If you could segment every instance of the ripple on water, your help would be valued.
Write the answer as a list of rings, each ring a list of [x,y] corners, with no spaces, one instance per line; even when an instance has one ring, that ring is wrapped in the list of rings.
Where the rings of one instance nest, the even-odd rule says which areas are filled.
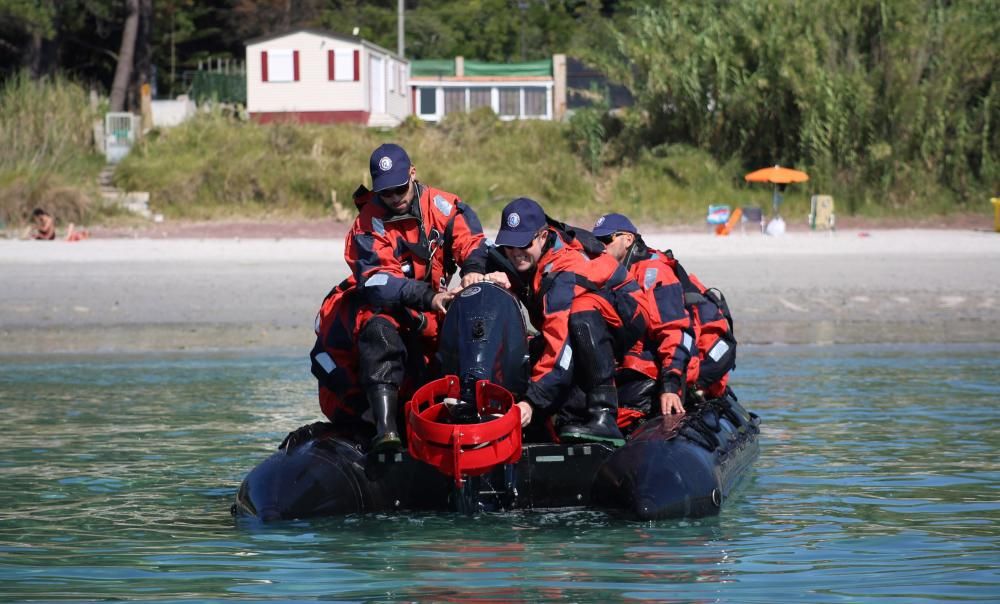
[[[991,600],[999,593],[997,521],[1000,356],[997,346],[911,346],[745,347],[733,383],[743,403],[764,417],[761,458],[717,519],[635,522],[598,511],[524,512],[467,517],[448,514],[362,515],[265,525],[229,517],[228,508],[240,480],[290,429],[317,419],[314,383],[301,357],[78,358],[0,364],[0,421],[5,437],[0,496],[0,599],[72,600],[133,599],[220,601],[234,598],[276,601],[299,599],[389,600],[604,601],[610,600],[775,602]]]

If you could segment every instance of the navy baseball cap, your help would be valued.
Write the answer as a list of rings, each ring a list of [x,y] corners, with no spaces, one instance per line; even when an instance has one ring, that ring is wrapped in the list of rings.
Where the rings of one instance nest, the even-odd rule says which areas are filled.
[[[520,248],[528,246],[538,231],[547,225],[546,217],[543,209],[537,202],[531,199],[522,197],[514,200],[505,206],[502,212],[500,229],[495,240],[496,246],[506,246]]]
[[[592,231],[593,235],[597,237],[603,237],[618,232],[625,232],[637,234],[637,229],[627,217],[618,213],[611,213],[600,217],[596,222]]]
[[[409,181],[411,162],[406,152],[400,146],[393,144],[383,144],[374,151],[370,158],[370,172],[372,179],[372,190],[376,192],[404,185]]]

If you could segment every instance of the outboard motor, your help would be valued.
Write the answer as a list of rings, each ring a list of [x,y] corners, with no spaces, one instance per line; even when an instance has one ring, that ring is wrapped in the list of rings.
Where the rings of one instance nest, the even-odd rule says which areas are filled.
[[[440,332],[438,359],[444,376],[419,388],[406,405],[408,451],[413,458],[429,465],[453,479],[456,487],[454,502],[461,511],[474,511],[489,508],[481,496],[480,477],[504,467],[504,488],[486,488],[490,494],[515,493],[513,466],[522,456],[521,415],[515,401],[526,392],[528,380],[528,351],[525,322],[517,300],[508,292],[495,284],[484,282],[465,288],[451,303]]]
[[[450,405],[452,419],[458,423],[473,423],[477,421],[475,388],[478,381],[485,380],[504,388],[517,398],[525,393],[528,381],[528,353],[525,321],[516,298],[500,286],[489,282],[483,282],[465,288],[451,303],[440,331],[438,358],[443,375],[456,375],[460,383],[460,398]]]

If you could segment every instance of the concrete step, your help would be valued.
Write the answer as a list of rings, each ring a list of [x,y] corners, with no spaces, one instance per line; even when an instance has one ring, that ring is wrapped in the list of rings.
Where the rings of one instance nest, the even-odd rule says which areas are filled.
[[[152,218],[153,214],[148,205],[150,196],[149,192],[132,192],[110,191],[108,192],[102,192],[102,197],[105,203],[118,206],[129,211],[147,218]]]
[[[149,192],[126,192],[117,187],[113,183],[115,168],[113,164],[107,164],[98,175],[98,182],[100,195],[105,204],[118,206],[129,211],[149,219],[154,218],[148,204],[150,196]]]
[[[115,167],[111,165],[106,165],[101,171],[98,176],[98,183],[103,186],[113,187],[113,182]]]
[[[368,127],[385,128],[390,128],[398,126],[401,122],[400,118],[387,114],[373,114],[369,116]]]

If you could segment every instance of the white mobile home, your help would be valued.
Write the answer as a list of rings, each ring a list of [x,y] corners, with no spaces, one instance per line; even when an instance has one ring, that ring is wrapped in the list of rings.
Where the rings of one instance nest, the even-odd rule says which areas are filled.
[[[313,29],[301,29],[246,41],[247,110],[253,120],[263,122],[282,120],[317,123],[348,122],[361,123],[370,126],[395,126],[411,113],[412,104],[409,91],[409,62],[394,53],[361,39]]]

